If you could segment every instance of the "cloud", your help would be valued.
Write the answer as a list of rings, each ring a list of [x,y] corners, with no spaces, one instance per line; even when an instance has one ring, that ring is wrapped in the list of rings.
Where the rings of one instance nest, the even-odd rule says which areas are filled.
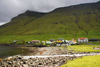
[[[67,6],[74,5],[82,3],[85,3],[96,2],[100,0],[0,0],[0,22],[9,22],[11,19],[12,18],[16,16],[21,13],[23,13],[27,10],[37,11],[42,12],[48,12],[54,10],[55,8]]]
[[[7,22],[2,22],[1,21],[0,26],[6,23]]]

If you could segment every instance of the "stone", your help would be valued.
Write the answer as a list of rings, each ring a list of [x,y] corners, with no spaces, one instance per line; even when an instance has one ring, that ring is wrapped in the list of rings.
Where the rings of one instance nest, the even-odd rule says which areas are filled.
[[[27,61],[24,61],[23,64],[27,64]]]
[[[56,63],[55,67],[59,67]]]
[[[23,59],[20,57],[18,57],[18,59]]]
[[[37,64],[40,65],[44,65],[41,63]]]
[[[26,64],[21,65],[24,67],[28,67],[28,65]]]
[[[5,65],[1,65],[1,67],[8,67]]]
[[[20,63],[21,64],[23,64],[22,60]]]
[[[13,67],[11,65],[7,65],[7,67]]]

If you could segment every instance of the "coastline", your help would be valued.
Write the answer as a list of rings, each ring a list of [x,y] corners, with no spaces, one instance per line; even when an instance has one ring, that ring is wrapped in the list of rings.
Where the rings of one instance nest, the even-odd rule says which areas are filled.
[[[100,56],[100,53],[90,53],[86,52],[88,53],[84,52],[83,53],[81,52],[73,52],[73,50],[67,50],[66,48],[56,47],[38,47],[38,51],[35,52],[37,52],[34,56],[33,53],[29,53],[31,54],[24,56],[26,55],[22,56],[18,55],[16,56],[12,56],[7,58],[3,60],[2,59],[0,63],[1,65],[0,66],[14,66],[23,67],[21,66],[26,67],[33,67],[31,66],[38,67],[59,67],[64,64],[68,62],[67,61],[71,60],[85,56],[92,55],[98,55],[99,54]],[[31,49],[29,46],[28,49],[33,50],[31,46]]]
[[[33,56],[37,50],[38,52],[37,48],[33,47],[32,48],[30,47],[17,47],[5,46],[0,46],[0,59],[4,59],[11,56],[21,55],[19,56],[30,55],[28,54],[33,53]]]

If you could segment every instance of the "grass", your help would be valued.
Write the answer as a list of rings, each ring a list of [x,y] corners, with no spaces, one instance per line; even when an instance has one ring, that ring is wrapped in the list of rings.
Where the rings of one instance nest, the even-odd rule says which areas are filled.
[[[72,40],[70,39],[75,38],[77,41],[78,37],[89,37],[92,38],[89,36],[80,35],[78,36],[78,35],[64,34],[46,34],[38,35],[34,34],[36,35],[0,35],[0,43],[4,42],[4,43],[15,40],[22,40],[26,41],[37,40],[43,41],[44,39],[46,41],[50,39],[54,39],[57,40],[59,38],[64,38],[66,40]],[[96,37],[100,38],[100,36],[93,36]]]
[[[100,42],[88,42],[93,44],[96,45],[100,45]]]
[[[100,38],[100,36],[89,36],[78,34],[80,35],[74,34],[37,34],[39,35],[35,34],[33,35],[0,35],[0,43],[9,43],[9,41],[20,40],[24,40],[25,42],[33,40],[47,41],[50,39],[53,39],[58,40],[58,38],[64,38],[66,40],[72,40],[70,39],[75,38],[77,41],[79,37],[84,37],[91,38],[92,37],[97,38],[95,37]]]
[[[68,61],[68,63],[64,65],[60,66],[63,67],[100,67],[100,55],[97,55],[93,56],[86,56],[81,58],[75,59],[71,61]]]
[[[96,55],[94,56],[87,56],[80,58],[69,61],[68,62],[67,64],[60,66],[63,67],[100,67],[100,62],[99,64],[100,60],[100,55]],[[93,45],[86,45],[82,44],[84,45],[74,45],[68,46],[68,49],[73,50],[77,52],[100,52],[100,50],[96,50],[92,48],[96,47],[94,48],[99,47],[100,47],[100,45],[97,46]]]
[[[24,40],[25,42],[28,41],[34,40],[47,41],[50,39],[53,39],[58,40],[56,39],[61,38],[68,39],[68,40],[73,38],[73,36],[69,34],[66,35],[66,34],[61,35],[63,34],[43,34],[41,35],[0,35],[0,43],[8,43],[9,41],[18,40]]]
[[[68,49],[73,50],[77,52],[100,52],[100,50],[96,50],[92,48],[96,47],[94,48],[100,47],[100,46],[90,45],[71,45],[73,46],[68,46]]]

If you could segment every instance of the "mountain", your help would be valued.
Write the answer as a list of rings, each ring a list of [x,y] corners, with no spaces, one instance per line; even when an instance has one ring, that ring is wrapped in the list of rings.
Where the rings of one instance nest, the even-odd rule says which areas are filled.
[[[71,35],[75,34],[90,35],[95,35],[99,36],[100,34],[100,2],[96,2],[98,3],[89,3],[85,4],[73,5],[68,7],[64,7],[58,8],[52,11],[47,13],[43,13],[31,11],[26,11],[25,13],[21,14],[20,14],[17,16],[13,18],[12,19],[10,22],[4,25],[0,26],[0,35],[23,35],[44,34],[73,34]]]

